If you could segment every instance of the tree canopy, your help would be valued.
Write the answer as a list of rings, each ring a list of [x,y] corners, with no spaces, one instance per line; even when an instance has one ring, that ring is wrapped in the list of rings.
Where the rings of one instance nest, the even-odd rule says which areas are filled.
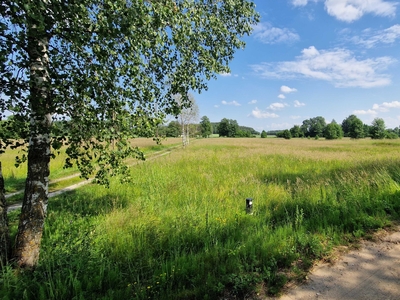
[[[203,138],[209,137],[212,133],[212,126],[210,121],[208,117],[207,116],[203,116],[201,119],[200,124],[201,134]]]
[[[131,147],[127,139],[131,136],[132,128],[150,128],[158,125],[165,114],[176,114],[189,104],[187,96],[179,105],[172,97],[177,94],[186,95],[190,89],[199,92],[207,89],[207,81],[220,73],[229,71],[228,64],[232,59],[236,50],[245,47],[242,37],[250,34],[252,27],[258,20],[254,3],[244,0],[217,1],[201,0],[144,0],[138,1],[112,0],[51,1],[47,0],[19,1],[4,0],[0,5],[0,45],[2,49],[0,59],[0,114],[10,113],[23,122],[29,122],[29,134],[24,142],[7,139],[0,140],[0,150],[12,144],[16,146],[28,144],[28,173],[16,244],[15,256],[18,266],[33,267],[37,262],[40,243],[47,207],[49,167],[51,147],[58,148],[67,141],[68,166],[75,162],[85,178],[95,173],[97,182],[107,184],[108,175],[128,174],[123,160],[129,156],[144,157],[139,150]],[[54,130],[53,120],[64,121],[69,135]]]
[[[381,118],[376,118],[372,121],[372,125],[370,129],[370,134],[372,139],[384,139],[386,136],[386,132],[385,128],[386,128],[384,120]]]
[[[239,129],[239,126],[236,120],[229,119],[225,118],[223,118],[218,125],[218,130],[219,136],[224,137],[235,137]]]
[[[312,118],[303,121],[301,128],[302,131],[304,136],[309,137],[321,137],[323,136],[323,132],[326,125],[326,122],[324,118],[320,116]]]
[[[330,124],[326,125],[325,129],[324,130],[324,137],[327,139],[338,139],[343,137],[343,131],[341,126],[335,122],[332,121]]]

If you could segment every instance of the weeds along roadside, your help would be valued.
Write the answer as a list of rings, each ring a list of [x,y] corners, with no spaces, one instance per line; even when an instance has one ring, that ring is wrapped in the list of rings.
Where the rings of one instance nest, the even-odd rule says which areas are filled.
[[[122,186],[114,182],[109,190],[94,186],[88,186],[51,200],[42,251],[40,265],[34,273],[16,276],[8,269],[3,270],[1,294],[4,298],[49,299],[120,299],[215,299],[222,295],[243,297],[264,286],[267,293],[276,294],[287,280],[302,276],[313,260],[326,256],[333,247],[369,234],[370,230],[389,225],[392,220],[399,219],[400,207],[399,177],[400,161],[393,146],[370,141],[357,144],[347,140],[335,142],[298,140],[215,139],[199,141],[186,150],[177,151],[166,157],[135,166],[132,170],[133,184]],[[247,215],[244,207],[247,196],[254,199],[254,215]]]

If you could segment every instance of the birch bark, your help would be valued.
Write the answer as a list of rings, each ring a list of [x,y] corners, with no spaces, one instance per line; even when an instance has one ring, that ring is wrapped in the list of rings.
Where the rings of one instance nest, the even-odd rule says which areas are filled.
[[[29,29],[28,34],[28,52],[30,60],[30,109],[31,113],[30,124],[30,136],[28,154],[28,171],[24,195],[14,253],[14,258],[20,267],[32,268],[38,263],[40,248],[47,208],[48,199],[49,167],[51,150],[50,147],[50,131],[51,123],[50,104],[51,102],[49,88],[50,79],[48,70],[49,66],[48,47],[49,39],[45,32],[41,26],[32,25]]]

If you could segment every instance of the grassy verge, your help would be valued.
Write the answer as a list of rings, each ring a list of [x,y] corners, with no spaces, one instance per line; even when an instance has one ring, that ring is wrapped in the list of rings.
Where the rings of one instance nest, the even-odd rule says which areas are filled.
[[[27,171],[27,167],[26,163],[22,163],[19,167],[15,167],[15,159],[17,156],[21,157],[26,151],[19,149],[12,150],[8,149],[1,157],[3,175],[5,179],[5,183],[6,193],[14,193],[18,191],[22,191],[24,188]],[[84,180],[79,177],[79,172],[76,167],[70,168],[64,168],[65,160],[67,156],[64,148],[58,152],[56,158],[51,160],[50,167],[50,181],[49,188],[50,192],[61,189]],[[145,153],[146,157],[150,158],[154,155],[167,151],[172,148],[180,146],[181,139],[177,138],[171,138],[162,140],[162,144],[158,145],[151,139],[142,138],[132,139],[132,145],[141,149]],[[8,199],[8,203],[10,204],[21,201],[21,194]],[[127,163],[132,164],[138,161],[133,159]]]
[[[376,229],[390,225],[393,220],[398,220],[400,212],[400,158],[398,154],[399,141],[379,142],[369,140],[351,141],[256,139],[204,139],[196,142],[186,149],[177,150],[166,156],[137,165],[131,170],[134,183],[122,186],[116,180],[108,190],[97,186],[88,186],[50,200],[40,263],[35,272],[16,275],[8,268],[2,270],[0,296],[6,299],[214,299],[222,298],[241,299],[259,294],[278,294],[285,283],[302,277],[314,260],[326,257],[335,246],[350,243]],[[253,215],[245,214],[245,199],[249,197],[254,199]],[[15,225],[16,214],[12,214],[10,223]]]

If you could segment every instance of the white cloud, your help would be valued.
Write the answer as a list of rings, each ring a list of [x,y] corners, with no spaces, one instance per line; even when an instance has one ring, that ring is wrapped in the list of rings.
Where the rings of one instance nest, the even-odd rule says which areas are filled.
[[[241,104],[236,101],[234,101],[228,102],[224,100],[220,102],[224,105],[242,106],[241,105]]]
[[[257,102],[257,100],[251,100],[251,101],[247,103],[249,104],[256,104]]]
[[[294,102],[294,107],[300,107],[305,106],[305,103],[301,103],[300,101],[296,100]]]
[[[277,114],[268,112],[266,111],[262,111],[260,110],[256,107],[249,116],[251,116],[259,119],[272,118],[278,118],[279,116]]]
[[[371,13],[379,16],[390,17],[394,16],[396,12],[396,7],[397,3],[380,0],[325,0],[325,8],[329,15],[333,16],[339,20],[347,22],[352,22],[361,18],[365,14]]]
[[[281,86],[280,91],[283,93],[290,93],[298,91],[296,90],[298,89],[287,87],[289,86]]]
[[[371,115],[373,116],[378,114],[378,112],[389,112],[391,108],[392,109],[400,109],[400,101],[393,101],[391,102],[384,102],[380,104],[374,104],[372,107],[372,109],[364,110],[355,110],[353,113],[357,115]]]
[[[302,50],[303,57],[308,58],[318,57],[320,54],[320,52],[313,46],[308,47],[310,48],[306,48]]]
[[[275,102],[277,103],[272,103],[268,108],[268,109],[273,110],[280,110],[286,107],[287,106],[289,105],[285,103]]]
[[[383,0],[313,0],[313,2],[324,1],[326,10],[328,14],[334,17],[339,20],[347,22],[352,22],[359,19],[366,14],[373,14],[379,16],[388,17],[392,17],[396,15],[396,10],[397,2],[391,2]],[[295,6],[306,6],[312,0],[291,0],[291,3]]]
[[[301,55],[297,57],[294,61],[286,61],[274,63],[264,63],[256,65],[251,65],[252,69],[262,77],[269,78],[290,79],[303,77],[327,81],[338,87],[358,87],[367,88],[390,85],[391,81],[390,76],[386,74],[381,74],[381,72],[394,63],[396,60],[388,56],[358,60],[351,51],[338,48],[330,50],[318,50],[313,46],[303,50]]]
[[[219,73],[220,76],[225,77],[229,77],[233,75],[231,73],[227,73],[223,72],[224,73]]]
[[[394,101],[390,102],[383,102],[381,106],[389,108],[400,108],[400,101]]]
[[[357,36],[353,37],[349,40],[356,44],[362,45],[367,48],[372,48],[378,44],[391,44],[395,43],[397,39],[400,39],[400,25],[396,24],[386,29],[377,31],[367,30],[364,31],[362,36]]]
[[[215,108],[219,108],[219,105],[214,105]]]
[[[285,95],[281,94],[277,96],[279,97],[277,98],[284,99],[286,98]]]
[[[290,118],[294,120],[299,119],[302,117],[300,116],[290,116]]]
[[[400,108],[400,102],[398,101],[394,101],[390,102],[384,102],[381,104],[374,104],[372,109],[375,110],[377,110],[381,112],[385,112],[389,111],[390,108]]]
[[[375,115],[378,113],[374,110],[368,109],[370,110],[357,110],[353,111],[353,114],[358,115]]]
[[[265,44],[289,43],[297,41],[300,39],[299,35],[293,31],[287,28],[280,28],[274,27],[268,23],[259,23],[253,27],[254,31],[253,32],[254,37],[261,42]]]
[[[295,6],[303,6],[307,5],[308,1],[309,0],[292,0],[292,4]]]

